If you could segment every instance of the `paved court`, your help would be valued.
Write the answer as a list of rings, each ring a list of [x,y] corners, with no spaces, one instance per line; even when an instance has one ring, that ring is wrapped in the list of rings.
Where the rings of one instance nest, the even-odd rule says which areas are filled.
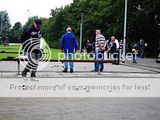
[[[0,98],[0,120],[160,120],[160,98]],[[140,59],[138,64],[134,64],[130,62],[122,63],[119,65],[105,64],[105,71],[99,74],[94,72],[90,72],[93,68],[93,64],[89,63],[87,64],[75,63],[75,72],[71,74],[72,73],[62,73],[61,71],[63,68],[63,64],[59,63],[51,63],[43,70],[38,71],[37,77],[51,78],[51,80],[56,77],[61,78],[78,78],[76,77],[83,78],[112,78],[114,79],[119,78],[123,78],[127,80],[133,79],[146,78],[152,79],[155,78],[159,81],[160,76],[160,64],[154,63],[154,59]],[[16,75],[17,71],[16,70],[17,64],[14,62],[0,62],[0,79],[7,78],[12,78],[21,77],[20,75]],[[21,71],[23,68],[21,65]]]
[[[0,120],[160,120],[160,99],[158,98],[84,98],[31,98],[1,98],[0,101]]]
[[[134,77],[136,78],[145,77],[143,78],[148,77],[150,78],[155,77],[155,78],[160,77],[160,64],[157,64],[154,59],[139,59],[138,64],[134,64],[129,61],[125,62],[127,63],[122,63],[119,65],[113,65],[110,63],[105,63],[104,72],[99,74],[95,72],[91,72],[92,69],[93,71],[94,65],[93,63],[75,63],[74,69],[74,73],[63,73],[61,72],[64,68],[63,64],[60,62],[55,62],[57,63],[52,62],[48,64],[45,68],[42,69],[37,72],[37,77],[47,78],[62,77],[62,78],[69,77],[84,77],[82,78],[88,77],[90,78],[99,77],[103,78],[108,77],[114,77],[112,78],[120,77],[127,78]],[[21,75],[17,75],[17,63],[15,62],[0,62],[0,77],[21,77]],[[20,70],[22,71],[24,67],[22,64]],[[41,66],[41,63],[40,64]],[[29,74],[28,75],[29,77]]]

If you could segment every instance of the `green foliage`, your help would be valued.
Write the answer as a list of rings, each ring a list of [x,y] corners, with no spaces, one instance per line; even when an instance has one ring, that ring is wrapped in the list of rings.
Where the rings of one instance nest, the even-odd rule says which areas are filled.
[[[10,29],[11,26],[9,18],[7,11],[0,11],[0,39],[5,40],[8,36]]]
[[[58,41],[65,32],[66,28],[70,25],[73,29],[73,31],[78,39],[80,38],[79,33],[80,35],[80,28],[81,14],[84,14],[83,29],[83,45],[85,45],[87,39],[89,39],[93,42],[95,38],[95,31],[96,29],[100,29],[104,35],[108,38],[109,38],[109,36],[113,34],[117,36],[118,37],[122,37],[123,29],[123,12],[124,12],[123,8],[119,7],[119,5],[123,6],[124,2],[111,0],[79,0],[74,0],[73,4],[68,5],[63,8],[57,8],[51,11],[52,18],[51,16],[44,25],[45,29],[44,36],[47,40],[51,41],[54,45],[52,46],[57,46]]]
[[[71,26],[73,29],[73,31],[77,37],[77,39],[79,38],[80,24],[81,16],[82,12],[84,14],[83,29],[83,45],[85,45],[87,39],[89,39],[93,42],[95,38],[95,31],[96,29],[100,29],[107,39],[111,39],[110,38],[111,35],[115,35],[117,39],[123,39],[124,14],[124,4],[125,0],[73,0],[73,3],[64,7],[65,8],[56,8],[55,10],[51,10],[51,15],[53,16],[49,18],[46,26],[47,30],[46,30],[49,35],[45,35],[46,38],[54,44],[51,46],[57,46],[58,42],[62,35],[64,33],[67,26]],[[158,49],[157,45],[160,40],[160,2],[157,0],[151,1],[153,0],[129,0],[128,3],[128,8],[127,31],[127,43],[136,42],[134,43],[139,43],[139,38],[143,38],[148,45],[147,51],[151,53],[152,53],[152,57],[155,57],[158,53]]]
[[[15,24],[10,31],[10,33],[9,38],[11,43],[16,43],[20,42],[19,38],[22,32],[23,28],[22,24],[20,22],[16,22]]]
[[[23,27],[23,30],[27,29],[29,26],[33,25],[35,19],[39,17],[37,16],[33,16],[32,18],[31,16]]]
[[[128,39],[129,39],[135,42],[137,41],[141,38],[143,38],[148,45],[148,46],[147,50],[151,58],[152,57],[156,57],[158,53],[158,45],[160,42],[160,7],[157,6],[160,6],[160,2],[157,0],[135,0],[137,1],[131,0],[128,5],[128,27],[127,31],[128,35]]]
[[[100,29],[105,37],[109,40],[111,35],[115,35],[119,39],[123,39],[124,14],[124,6],[125,0],[73,0],[73,3],[60,8],[52,9],[50,15],[52,16],[49,18],[41,18],[43,22],[42,32],[44,37],[46,41],[50,46],[50,47],[59,48],[59,44],[61,37],[65,32],[67,27],[70,26],[72,27],[73,31],[79,41],[81,14],[85,15],[84,16],[83,27],[83,46],[84,46],[88,38],[92,43],[95,39],[95,30]],[[160,4],[159,0],[128,0],[127,29],[127,43],[136,42],[134,43],[139,43],[139,38],[143,38],[146,44],[147,42],[148,44],[147,50],[150,56],[155,57],[158,53],[158,43],[160,43]],[[33,24],[33,22],[36,17],[31,17],[28,21],[23,28]]]

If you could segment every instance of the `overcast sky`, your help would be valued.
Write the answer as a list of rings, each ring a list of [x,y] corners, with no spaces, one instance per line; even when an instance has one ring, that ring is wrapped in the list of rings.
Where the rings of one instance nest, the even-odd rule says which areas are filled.
[[[47,19],[50,15],[50,9],[54,9],[54,8],[63,6],[67,4],[69,4],[73,2],[73,0],[0,0],[0,11],[2,11],[6,10],[8,12],[11,24],[13,25],[17,22],[19,21],[20,22],[24,25],[28,18],[28,16],[32,16],[47,17]]]

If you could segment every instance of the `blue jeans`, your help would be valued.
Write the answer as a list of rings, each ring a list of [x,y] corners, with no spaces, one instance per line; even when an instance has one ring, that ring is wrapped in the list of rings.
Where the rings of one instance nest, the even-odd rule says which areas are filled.
[[[104,51],[95,51],[95,60],[104,60]],[[99,68],[102,73],[104,69],[104,63],[103,62],[95,62],[95,71],[99,71]],[[99,67],[100,67],[100,68]]]
[[[64,62],[64,69],[68,70],[68,63],[69,63],[70,69],[71,70],[73,70],[74,64],[73,62],[68,62]],[[73,60],[73,53],[64,53],[65,55],[65,60]]]
[[[141,54],[140,52],[140,57],[143,58],[144,56],[144,50],[142,49],[140,50]]]
[[[133,54],[133,63],[136,63],[137,61],[137,55],[135,54]]]

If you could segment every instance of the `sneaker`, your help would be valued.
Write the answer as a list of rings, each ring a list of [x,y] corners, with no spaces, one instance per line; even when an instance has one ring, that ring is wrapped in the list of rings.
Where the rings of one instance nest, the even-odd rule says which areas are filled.
[[[67,73],[67,70],[65,69],[61,72]]]
[[[73,73],[73,69],[72,70],[71,68],[70,73]]]
[[[91,72],[98,72],[98,70],[91,70]]]
[[[36,77],[36,75],[35,74],[31,74],[31,77]]]
[[[27,76],[27,72],[26,71],[22,71],[22,77],[26,77]]]
[[[36,82],[40,80],[36,79],[36,77],[32,77],[31,76],[30,81],[35,81]]]
[[[29,70],[25,68],[22,72],[22,77],[26,77],[27,76],[27,72],[29,72]]]
[[[103,72],[103,70],[100,70],[100,72]]]

